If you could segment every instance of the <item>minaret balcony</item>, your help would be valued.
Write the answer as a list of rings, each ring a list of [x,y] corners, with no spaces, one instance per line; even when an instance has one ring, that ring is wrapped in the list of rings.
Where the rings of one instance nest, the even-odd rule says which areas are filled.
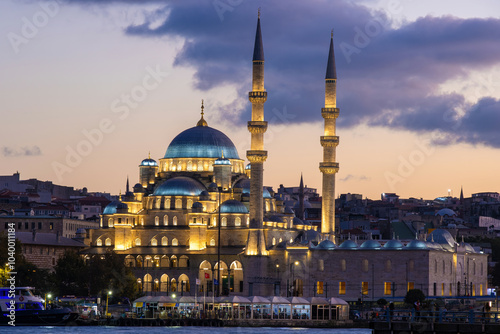
[[[319,168],[322,174],[334,174],[338,172],[339,168],[339,163],[335,162],[320,162]]]
[[[339,108],[322,108],[321,111],[322,117],[325,119],[338,118],[339,114]]]
[[[267,157],[267,151],[261,150],[248,150],[247,153],[247,158],[250,162],[251,163],[262,163],[266,161]]]
[[[337,147],[339,143],[339,137],[337,136],[321,136],[320,139],[322,148],[323,147]]]
[[[249,121],[248,124],[248,129],[251,134],[262,134],[266,132],[267,130],[268,123],[265,121]]]
[[[253,91],[249,92],[249,99],[251,103],[262,103],[266,102],[267,98],[267,91]]]

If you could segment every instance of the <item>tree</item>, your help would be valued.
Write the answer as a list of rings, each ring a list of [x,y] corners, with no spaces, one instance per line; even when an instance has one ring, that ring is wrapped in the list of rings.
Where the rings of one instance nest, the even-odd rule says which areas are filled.
[[[500,262],[497,262],[493,269],[491,273],[492,277],[492,285],[495,286],[500,286]]]
[[[413,289],[408,291],[404,299],[404,302],[407,304],[412,305],[416,302],[418,301],[421,303],[423,303],[426,297],[422,291],[418,289]]]
[[[54,279],[58,295],[77,295],[81,296],[88,295],[88,290],[87,279],[88,273],[86,265],[81,256],[76,251],[66,251],[59,259],[54,269]]]

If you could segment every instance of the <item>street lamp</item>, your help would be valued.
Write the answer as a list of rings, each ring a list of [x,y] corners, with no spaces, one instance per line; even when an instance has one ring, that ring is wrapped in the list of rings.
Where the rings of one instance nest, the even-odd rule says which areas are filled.
[[[52,297],[51,293],[49,293],[47,294],[46,292],[45,297],[45,304],[44,308],[47,309],[47,298],[50,300]],[[49,303],[50,305],[50,302]]]
[[[112,294],[112,291],[111,290],[109,291],[108,292],[106,300],[106,309],[105,313],[107,317],[108,315],[108,304],[109,296],[113,295]]]

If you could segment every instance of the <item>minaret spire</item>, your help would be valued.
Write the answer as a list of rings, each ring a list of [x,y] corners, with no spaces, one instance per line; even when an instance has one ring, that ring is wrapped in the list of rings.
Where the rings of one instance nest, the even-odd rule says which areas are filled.
[[[303,176],[301,172],[301,175],[299,189],[299,209],[298,218],[302,220],[304,219],[304,198],[305,196],[304,191]]]
[[[129,186],[129,176],[127,175],[126,190],[126,194],[129,194],[130,193]]]
[[[250,192],[250,228],[245,255],[268,255],[264,239],[263,224],[264,211],[263,200],[263,165],[267,158],[267,151],[264,150],[264,134],[267,129],[267,123],[264,119],[264,104],[267,99],[267,93],[264,88],[264,54],[260,22],[260,11],[259,9],[252,62],[253,64],[252,77],[252,90],[249,94],[249,99],[252,104],[252,112],[251,121],[248,122],[248,129],[251,134],[251,148],[247,153],[247,157],[251,165]]]
[[[329,235],[330,239],[335,242],[334,236],[335,230],[335,175],[338,171],[339,165],[336,161],[336,148],[339,142],[339,138],[336,134],[336,120],[339,115],[339,110],[336,105],[336,83],[337,79],[335,61],[333,39],[333,31],[332,29],[325,79],[325,106],[321,111],[324,122],[324,135],[319,139],[323,148],[323,162],[320,162],[320,170],[323,175],[322,190],[322,209],[321,232]]]

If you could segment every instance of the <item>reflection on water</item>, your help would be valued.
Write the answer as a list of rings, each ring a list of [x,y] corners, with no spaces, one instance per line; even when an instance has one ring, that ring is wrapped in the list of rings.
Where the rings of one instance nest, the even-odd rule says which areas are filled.
[[[334,328],[330,329],[314,328],[316,329],[300,328],[278,328],[262,327],[258,328],[242,327],[225,327],[216,329],[204,327],[117,327],[103,326],[97,327],[93,326],[89,327],[25,327],[20,326],[12,327],[0,327],[0,333],[39,334],[49,334],[53,333],[60,334],[64,333],[79,334],[96,334],[97,331],[100,334],[164,334],[168,329],[168,334],[214,334],[214,329],[219,334],[255,334],[258,330],[258,334],[300,334],[297,332],[305,333],[306,330],[312,330],[316,333],[321,334],[370,334],[373,332],[369,329],[358,329],[354,328],[344,329]]]

